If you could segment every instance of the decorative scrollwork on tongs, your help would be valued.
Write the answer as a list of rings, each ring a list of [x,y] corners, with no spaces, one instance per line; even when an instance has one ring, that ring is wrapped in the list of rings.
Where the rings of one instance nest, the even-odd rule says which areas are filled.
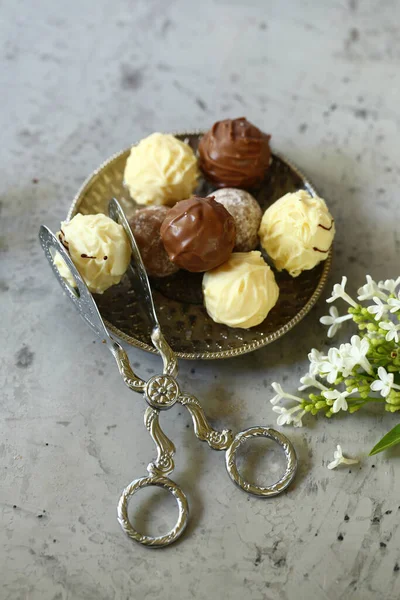
[[[206,441],[210,447],[216,450],[226,450],[231,444],[233,439],[233,435],[231,430],[226,429],[219,431],[212,428],[207,419],[204,411],[199,401],[194,396],[187,394],[182,394],[178,399],[179,403],[187,408],[192,418],[195,434],[198,439],[202,441]]]
[[[145,425],[151,436],[156,446],[157,452],[157,458],[148,465],[147,469],[150,475],[158,475],[166,476],[174,470],[175,465],[173,459],[176,449],[173,443],[165,434],[160,427],[159,418],[159,411],[149,406],[145,412],[144,421]]]

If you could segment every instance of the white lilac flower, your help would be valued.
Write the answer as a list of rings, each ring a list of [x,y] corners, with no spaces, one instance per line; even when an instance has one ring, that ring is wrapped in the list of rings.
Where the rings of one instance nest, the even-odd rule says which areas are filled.
[[[284,391],[279,383],[275,382],[274,381],[271,385],[274,390],[276,394],[270,401],[270,403],[274,405],[278,403],[280,400],[285,398],[288,399],[293,400],[297,402],[302,402],[302,398],[289,394],[285,392]]]
[[[302,410],[300,406],[295,406],[289,409],[281,406],[273,406],[272,410],[278,414],[277,423],[279,426],[292,424],[296,427],[302,427],[302,420],[301,420],[305,413],[305,410]]]
[[[341,356],[343,364],[342,373],[343,377],[348,377],[351,373],[355,365],[354,360],[351,355],[352,345],[349,343],[344,343],[339,346],[339,352]]]
[[[303,426],[302,419],[306,412],[305,410],[301,410],[300,412],[295,415],[292,422],[295,428],[296,427],[301,427]]]
[[[329,383],[333,384],[336,380],[340,371],[342,370],[343,366],[343,361],[340,353],[337,348],[331,348],[328,352],[327,360],[326,360],[320,364],[320,373],[326,378]]]
[[[374,281],[370,275],[366,276],[367,283],[363,286],[359,288],[357,293],[358,295],[357,297],[359,301],[372,300],[374,296],[385,298],[388,296],[380,289],[378,284]]]
[[[276,393],[276,394],[270,401],[271,404],[274,405],[278,403],[284,396],[284,392],[280,384],[276,382],[272,382],[272,387]]]
[[[390,308],[390,312],[393,313],[400,311],[400,293],[397,297],[393,298],[389,298],[388,303],[388,304]]]
[[[328,338],[332,338],[340,328],[342,323],[347,320],[352,319],[352,315],[348,314],[343,316],[340,316],[336,307],[332,306],[329,311],[330,315],[324,316],[320,318],[320,322],[324,325],[329,326],[327,334]]]
[[[310,387],[314,387],[319,389],[321,390],[325,390],[328,388],[310,374],[307,374],[300,378],[300,382],[302,385],[297,390],[302,391]]]
[[[321,363],[325,360],[326,360],[327,356],[324,355],[319,351],[314,348],[313,348],[309,354],[308,353],[308,357],[310,364],[309,370],[310,374],[311,375],[315,375],[319,373]]]
[[[378,369],[378,379],[373,381],[370,386],[371,390],[375,392],[379,392],[381,396],[386,397],[388,396],[392,388],[400,390],[400,386],[394,383],[394,373],[388,373],[384,367],[381,365]]]
[[[385,316],[389,309],[389,305],[387,303],[383,303],[381,299],[379,297],[375,296],[373,298],[375,305],[369,306],[367,309],[369,313],[375,315],[375,320],[380,320]]]
[[[335,390],[331,390],[323,391],[322,394],[327,400],[333,401],[332,408],[332,412],[335,413],[339,412],[340,410],[347,411],[348,405],[346,398],[351,394],[359,390],[355,387],[351,392]]]
[[[352,459],[344,457],[343,454],[342,449],[340,445],[337,445],[337,450],[334,451],[334,460],[327,465],[327,468],[331,470],[338,467],[339,465],[344,464],[346,465],[357,464],[359,461],[355,459]]]
[[[351,373],[356,365],[360,365],[360,361],[368,369],[368,373],[372,368],[367,358],[362,353],[360,356],[360,350],[357,346],[360,339],[358,336],[354,336],[350,339],[357,338],[359,339],[355,340],[350,344],[348,343],[344,344],[340,344],[339,349],[340,356],[342,357],[343,365],[342,373],[343,377],[348,377]],[[368,352],[369,347],[369,343],[368,339],[364,338],[362,339],[366,339],[366,343],[364,343],[362,347],[363,351]],[[366,348],[368,343],[368,349]]]
[[[390,341],[394,340],[397,344],[399,341],[399,337],[398,333],[400,329],[400,325],[395,325],[393,322],[389,321],[383,321],[379,323],[379,327],[382,329],[386,330],[388,332],[385,337],[386,341]]]
[[[396,289],[400,283],[400,278],[399,276],[396,280],[390,279],[384,281],[380,281],[378,284],[379,288],[385,290],[391,294],[395,295],[396,293]]]
[[[344,376],[348,375],[356,365],[361,366],[367,373],[372,374],[372,368],[366,356],[370,346],[368,339],[364,338],[361,339],[358,335],[353,335],[350,341],[352,343],[343,345],[343,349],[342,356],[345,368]]]
[[[345,288],[347,281],[347,277],[343,276],[342,279],[341,284],[335,284],[332,292],[332,296],[326,300],[327,303],[331,303],[340,298],[342,299],[355,308],[358,307],[357,303],[345,292]]]

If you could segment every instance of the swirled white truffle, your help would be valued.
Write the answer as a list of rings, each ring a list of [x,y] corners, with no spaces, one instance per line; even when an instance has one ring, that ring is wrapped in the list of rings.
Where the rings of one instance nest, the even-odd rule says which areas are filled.
[[[154,133],[140,141],[137,145],[133,146],[126,163],[124,174],[124,181],[129,190],[131,196],[139,205],[172,205],[178,201],[189,198],[196,187],[199,174],[197,159],[191,147],[170,134]]]
[[[318,197],[314,197],[304,190],[300,190],[294,193],[288,193],[278,200],[267,209],[262,217],[259,234],[261,244],[273,262],[278,271],[285,270],[293,277],[300,275],[302,271],[312,269],[327,258],[335,233],[334,219],[330,213],[324,200]]]
[[[68,222],[63,222],[58,236],[61,242],[67,250],[74,264],[91,292],[101,294],[113,285],[118,284],[127,270],[130,261],[131,251],[130,243],[122,225],[118,224],[104,214],[88,215],[77,214]],[[59,253],[54,258],[54,262],[61,275],[72,287],[76,287],[75,281],[70,271]]]
[[[233,218],[235,222],[236,232],[236,240],[234,249],[238,252],[246,252],[254,250],[259,245],[258,232],[262,216],[262,211],[260,206],[256,199],[249,193],[245,190],[233,188],[222,188],[208,195],[214,197],[215,201],[223,205]]]
[[[259,250],[246,253],[233,253],[227,262],[216,268],[205,273],[203,277],[203,291],[204,301],[207,312],[213,321],[233,327],[246,329],[260,324],[267,316],[270,311],[275,305],[279,296],[279,289],[275,281],[274,273],[265,262]]]

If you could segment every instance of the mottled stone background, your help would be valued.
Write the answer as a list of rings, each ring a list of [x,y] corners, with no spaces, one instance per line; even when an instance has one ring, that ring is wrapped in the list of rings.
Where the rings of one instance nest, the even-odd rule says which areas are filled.
[[[0,4],[0,90],[1,305],[0,484],[0,598],[6,600],[106,600],[140,598],[308,600],[396,600],[400,595],[399,450],[369,459],[366,452],[396,422],[396,415],[367,412],[354,417],[309,421],[303,430],[288,429],[300,457],[300,473],[288,494],[266,502],[248,497],[232,485],[225,472],[223,457],[195,440],[186,412],[174,409],[162,419],[178,450],[175,477],[188,493],[192,518],[183,542],[162,551],[150,551],[133,544],[122,535],[116,520],[116,504],[122,487],[144,471],[154,449],[142,423],[143,401],[125,388],[109,355],[82,323],[63,297],[43,257],[36,235],[42,221],[56,229],[82,179],[109,155],[152,131],[207,127],[220,117],[245,115],[273,135],[274,148],[285,153],[306,172],[329,203],[338,225],[332,282],[345,273],[354,292],[368,273],[379,278],[399,275],[400,9],[397,0],[286,1],[258,0],[130,0],[3,0]],[[277,379],[294,391],[305,366],[308,348],[325,345],[325,332],[316,319],[327,311],[323,301],[295,330],[269,347],[252,355],[223,362],[181,363],[181,384],[199,396],[215,422],[237,429],[273,421],[270,383]],[[326,467],[338,442],[349,455],[361,457],[360,466],[331,473]],[[156,532],[172,524],[172,503],[154,499],[149,513],[140,505],[142,521],[159,509]],[[132,349],[129,354],[144,377],[160,369],[157,358]]]

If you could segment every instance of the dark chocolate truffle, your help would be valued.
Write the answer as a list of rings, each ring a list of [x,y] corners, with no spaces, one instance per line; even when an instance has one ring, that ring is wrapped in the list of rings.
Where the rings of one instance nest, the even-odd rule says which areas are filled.
[[[213,182],[219,187],[250,188],[261,183],[270,163],[269,135],[265,134],[243,117],[236,119],[216,122],[210,130],[200,140],[199,147],[200,167],[207,178]]]
[[[161,238],[171,261],[180,267],[192,272],[203,272],[217,267],[228,259],[234,247],[236,235],[234,219],[225,208],[211,197],[205,198],[194,196],[190,199],[178,202],[168,213],[161,227]]]
[[[178,267],[170,261],[161,239],[160,232],[160,227],[170,208],[163,206],[154,206],[137,210],[129,222],[133,234],[137,243],[144,264],[148,275],[158,277],[164,277],[172,274],[178,271]]]

